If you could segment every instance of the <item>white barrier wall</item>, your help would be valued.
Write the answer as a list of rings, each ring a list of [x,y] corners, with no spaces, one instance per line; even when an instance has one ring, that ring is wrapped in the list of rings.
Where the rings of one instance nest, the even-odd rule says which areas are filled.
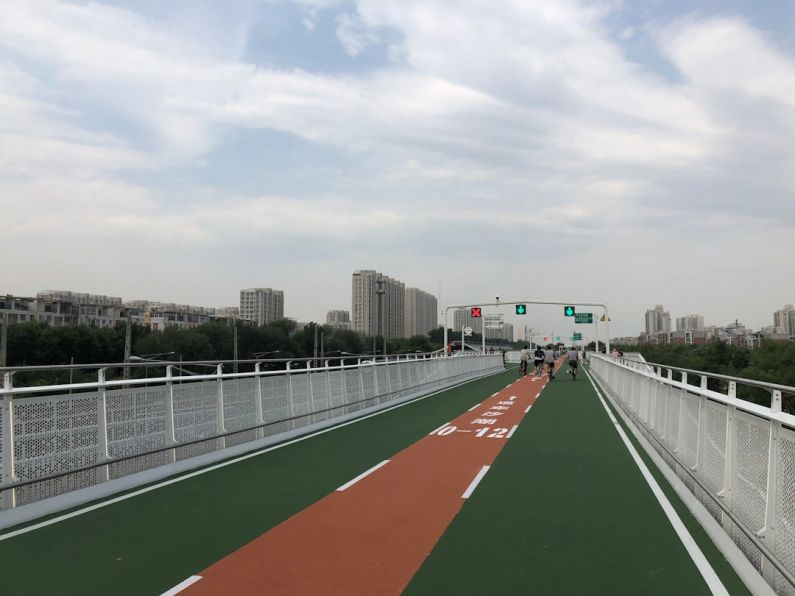
[[[350,366],[295,369],[284,371],[223,374],[220,368],[212,375],[173,377],[154,379],[102,382],[102,372],[98,382],[78,385],[83,392],[63,395],[68,386],[16,388],[6,379],[0,416],[0,465],[3,472],[0,490],[3,509],[9,509],[166,464],[350,414],[411,395],[430,392],[504,368],[501,355],[406,359]],[[19,482],[42,480],[17,486]]]
[[[667,375],[663,376],[661,367],[642,362],[590,354],[591,370],[610,391],[619,405],[723,528],[778,594],[795,595],[795,416],[781,412],[782,393],[795,393],[795,388],[774,385],[667,367]],[[771,395],[771,408],[736,398],[736,387],[745,384],[768,390]],[[719,378],[727,388],[726,394],[708,390],[708,378]],[[695,373],[700,385],[688,384],[688,377],[693,378]],[[673,379],[674,369],[684,376],[679,382]]]

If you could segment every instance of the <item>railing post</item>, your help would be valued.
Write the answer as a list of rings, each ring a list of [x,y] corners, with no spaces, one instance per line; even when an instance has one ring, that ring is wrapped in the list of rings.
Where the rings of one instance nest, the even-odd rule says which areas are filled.
[[[311,407],[311,411],[312,415],[311,417],[311,421],[314,422],[314,413],[316,412],[316,408],[314,400],[314,394],[312,386],[311,369],[312,361],[307,361],[306,371]]]
[[[380,395],[378,390],[379,386],[377,377],[378,375],[377,370],[378,372],[377,363],[375,359],[374,359],[372,371],[373,383],[373,394],[375,399],[373,403],[380,403]]]
[[[725,505],[729,510],[733,510],[733,455],[734,447],[733,443],[734,437],[733,433],[735,409],[734,405],[727,405],[724,456],[724,477],[722,490],[717,493],[718,497],[722,499]],[[723,515],[723,527],[731,536],[732,522],[728,515]],[[702,377],[702,381],[706,381],[706,377]]]
[[[330,371],[329,360],[326,360],[325,363],[326,387],[327,387],[327,409],[331,409],[331,392]],[[332,416],[330,410],[327,414],[327,418]]]
[[[13,401],[11,395],[7,394],[3,396],[2,409],[2,445],[3,461],[2,480],[3,484],[13,483],[17,480],[15,472],[14,424],[14,410]],[[16,507],[16,489],[8,489],[2,492],[2,509],[7,510]],[[3,376],[3,387],[5,391],[9,391],[13,388],[11,372],[5,372]]]
[[[357,361],[358,370],[359,374],[360,385],[361,407],[362,410],[365,406],[365,402],[364,401],[365,397],[363,383],[363,377],[362,362],[360,357]]]
[[[288,398],[289,414],[291,421],[291,428],[295,428],[294,408],[293,397],[293,391],[291,373],[291,366],[292,362],[288,361],[286,364],[287,386],[288,390]]]
[[[174,408],[174,391],[172,378],[173,376],[173,365],[167,365],[166,371],[166,445],[176,445]],[[175,449],[169,449],[166,453],[166,459],[167,463],[172,463],[176,461],[176,456]]]
[[[105,461],[109,460],[108,443],[107,412],[106,403],[106,389],[105,385],[106,377],[105,373],[106,369],[100,368],[98,371],[98,384],[99,382],[97,401],[98,431],[98,442],[97,446],[98,450],[97,456],[99,462]],[[109,469],[106,464],[97,468],[97,482],[106,482],[109,478]]]
[[[216,369],[217,385],[217,432],[221,434],[226,432],[225,424],[224,403],[224,396],[222,375],[223,373],[223,364],[218,364]],[[226,437],[220,437],[218,449],[224,449],[226,446]]]
[[[766,496],[765,521],[764,527],[758,531],[757,535],[771,551],[776,552],[778,480],[778,467],[780,444],[780,437],[781,423],[771,419],[770,426],[768,473]],[[775,569],[763,559],[762,575],[770,583],[774,585],[775,577]]]
[[[257,362],[255,365],[255,414],[257,427],[256,438],[263,438],[264,434],[264,420],[262,402],[262,387],[261,383],[262,379],[261,370],[261,363]]]

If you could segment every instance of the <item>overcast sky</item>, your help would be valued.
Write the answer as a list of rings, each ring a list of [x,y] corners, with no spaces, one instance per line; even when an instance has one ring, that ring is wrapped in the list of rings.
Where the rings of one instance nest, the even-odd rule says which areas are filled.
[[[330,308],[350,309],[352,270],[374,268],[454,302],[512,298],[608,301],[615,335],[639,333],[645,310],[662,302],[673,317],[701,313],[710,325],[738,320],[753,327],[772,324],[772,312],[795,299],[795,1],[710,0],[696,3],[684,0],[539,1],[407,0],[201,1],[59,2],[52,0],[3,0],[0,11],[0,293],[30,295],[42,289],[62,289],[209,306],[236,305],[243,287],[262,286],[285,290],[286,315],[302,320],[321,320]],[[528,322],[544,333],[567,331],[560,309],[531,309]]]

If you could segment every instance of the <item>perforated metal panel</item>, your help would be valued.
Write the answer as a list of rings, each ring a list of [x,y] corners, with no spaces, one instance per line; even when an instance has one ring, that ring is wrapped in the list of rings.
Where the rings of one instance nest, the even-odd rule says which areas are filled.
[[[272,422],[285,419],[290,417],[290,406],[288,398],[288,383],[286,375],[279,375],[277,376],[262,376],[261,382],[263,405],[263,419],[267,422]]]
[[[680,429],[678,458],[686,467],[691,468],[695,466],[697,462],[698,448],[698,436],[700,399],[682,390],[680,408],[682,408]]]
[[[733,511],[746,526],[759,531],[764,525],[768,478],[769,438],[769,423],[742,412],[735,412],[733,416],[733,442],[731,507]]]
[[[703,400],[701,415],[700,459],[698,472],[701,479],[714,495],[723,490],[724,486],[726,427],[726,420],[727,410],[725,406]]]
[[[310,393],[309,380],[306,373],[291,374],[293,409],[294,416],[299,416],[311,413],[312,409],[310,398]]]
[[[677,449],[679,436],[681,395],[679,391],[666,384],[665,393],[667,406],[666,419],[665,444],[671,452]]]
[[[18,480],[32,479],[92,464],[98,462],[98,393],[66,396],[46,396],[14,400],[14,438],[15,469]],[[97,480],[96,470],[86,472],[19,488],[16,492],[18,505],[45,498],[94,484]]]
[[[106,393],[106,402],[108,445],[109,457],[122,457],[167,446],[166,422],[167,388],[163,386],[113,390]],[[112,476],[117,477],[159,465],[163,458],[161,453],[161,457],[143,458],[139,461],[120,462],[112,467]]]
[[[785,429],[779,429],[779,449],[777,467],[777,481],[776,485],[777,497],[776,519],[777,518],[775,549],[780,561],[790,570],[795,570],[795,432]],[[781,574],[777,573],[775,581],[777,592],[781,594],[795,594],[795,589]]]
[[[363,367],[361,373],[362,377],[364,398],[367,399],[371,398],[375,396],[374,380],[375,368],[374,364],[369,366]]]
[[[325,372],[315,372],[310,374],[310,386],[312,390],[313,412],[323,411],[329,409],[329,397],[327,381],[327,377]],[[325,412],[316,416],[316,420],[324,420],[328,418],[330,414]]]
[[[253,427],[256,423],[256,380],[251,378],[225,380],[223,385],[224,397],[224,424],[227,431],[233,431]]]

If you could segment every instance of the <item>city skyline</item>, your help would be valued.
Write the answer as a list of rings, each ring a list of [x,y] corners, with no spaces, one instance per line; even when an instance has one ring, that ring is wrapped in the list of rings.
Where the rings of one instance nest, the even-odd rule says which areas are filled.
[[[795,226],[794,178],[795,70],[795,6],[773,1],[705,0],[695,9],[687,2],[568,0],[535,3],[437,2],[413,0],[327,0],[202,2],[9,0],[0,8],[0,148],[0,217],[5,241],[18,249],[3,259],[4,291],[31,296],[41,288],[61,287],[101,294],[154,298],[171,303],[235,304],[240,287],[280,287],[289,298],[288,317],[322,322],[326,309],[348,307],[350,271],[370,267],[436,294],[440,306],[493,298],[604,301],[612,307],[612,334],[631,335],[643,329],[643,311],[661,302],[674,314],[704,313],[712,324],[738,320],[755,329],[771,324],[770,313],[795,300],[790,237]],[[553,309],[530,309],[534,327],[555,330],[563,325]],[[550,274],[539,276],[538,252]],[[525,325],[506,312],[506,322]]]

